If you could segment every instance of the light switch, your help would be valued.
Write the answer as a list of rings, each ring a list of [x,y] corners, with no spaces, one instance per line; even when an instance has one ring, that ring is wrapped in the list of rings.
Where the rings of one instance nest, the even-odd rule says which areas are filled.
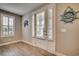
[[[61,32],[67,32],[67,31],[64,27],[63,29],[62,27]]]

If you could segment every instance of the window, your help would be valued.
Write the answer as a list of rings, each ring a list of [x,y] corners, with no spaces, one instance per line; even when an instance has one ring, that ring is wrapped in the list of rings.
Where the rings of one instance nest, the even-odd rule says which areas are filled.
[[[48,10],[48,33],[47,31],[48,35],[48,40],[52,40],[52,24],[53,26],[52,21],[52,8],[51,8],[49,9]]]
[[[45,24],[44,16],[44,12],[43,12],[36,14],[36,37],[39,38],[44,38],[43,35],[44,37],[44,32],[43,34],[44,28],[44,22]]]
[[[14,36],[14,17],[5,15],[2,16],[1,25],[1,37],[12,36]]]
[[[33,14],[32,19],[32,37],[36,36],[35,35],[35,18]]]
[[[53,23],[52,19],[53,21],[52,17],[53,18],[52,12],[52,8],[50,8],[46,10],[39,13],[37,13],[32,16],[32,37],[34,37],[42,39],[52,40],[53,38]]]

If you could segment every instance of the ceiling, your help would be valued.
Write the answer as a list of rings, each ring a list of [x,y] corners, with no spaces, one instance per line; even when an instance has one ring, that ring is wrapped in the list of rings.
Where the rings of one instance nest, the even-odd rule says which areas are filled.
[[[0,3],[0,9],[6,10],[7,11],[12,12],[19,15],[23,15],[27,13],[32,11],[33,10],[44,5],[46,5],[46,3]]]

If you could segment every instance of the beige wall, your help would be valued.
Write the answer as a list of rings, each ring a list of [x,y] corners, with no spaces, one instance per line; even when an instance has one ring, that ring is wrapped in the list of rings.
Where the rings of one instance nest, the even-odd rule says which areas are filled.
[[[45,40],[40,39],[32,38],[32,19],[30,18],[32,13],[37,13],[43,10],[45,10],[52,6],[53,8],[53,5],[46,5],[48,6],[43,6],[43,7],[38,9],[31,13],[27,15],[24,15],[22,21],[22,27],[23,37],[22,35],[23,40],[30,44],[34,46],[39,47],[50,52],[54,52],[55,50],[55,42],[54,37],[53,39],[52,37],[53,41]],[[27,20],[29,21],[29,25],[24,28],[24,21]],[[54,20],[54,19],[53,18],[53,20]]]
[[[26,14],[24,17],[23,15],[22,22],[22,32],[23,36],[22,34],[22,39],[28,42],[32,42],[32,36],[31,32],[32,34],[31,27],[31,20],[30,15],[27,16]],[[29,25],[24,28],[24,21],[27,20],[28,20],[29,24]]]
[[[64,24],[61,20],[60,22],[61,18],[60,15],[62,15],[64,11],[68,6],[72,7],[75,11],[79,11],[79,4],[64,4],[60,3],[62,4],[56,4],[56,30],[57,28],[56,33],[57,31],[56,36],[56,51],[67,55],[79,55],[79,19],[77,19],[74,21],[73,22],[73,23]],[[61,31],[64,30],[65,30],[65,32]]]
[[[3,14],[8,14],[8,15],[11,15],[15,17],[15,36],[14,37],[0,37],[0,44],[3,44],[9,42],[20,40],[22,39],[22,27],[21,26],[22,26],[22,23],[21,22],[22,22],[22,18],[19,16],[18,15],[10,14],[10,13],[5,13],[5,12],[0,11],[0,16],[2,12]],[[1,17],[0,17],[1,18]],[[1,20],[1,19],[0,20]]]

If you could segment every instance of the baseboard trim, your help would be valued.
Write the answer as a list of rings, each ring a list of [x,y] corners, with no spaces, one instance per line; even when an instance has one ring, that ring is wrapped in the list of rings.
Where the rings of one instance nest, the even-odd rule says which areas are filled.
[[[23,41],[21,40],[17,40],[15,41],[9,42],[0,44],[0,46],[8,45],[11,44]]]
[[[53,52],[53,54],[55,54],[57,56],[65,56],[67,55],[57,52]],[[34,45],[30,43],[23,40],[21,41],[28,44],[29,44],[33,46],[34,46]],[[47,52],[52,53],[50,51]],[[36,45],[35,47],[37,47]],[[46,51],[47,51],[47,50],[46,49]]]
[[[67,56],[65,54],[57,52],[55,52],[53,53],[57,56]]]
[[[26,43],[30,45],[34,46],[34,45],[30,43],[23,40],[17,40],[15,41],[9,42],[0,44],[0,46],[3,46],[16,43],[21,42]],[[57,52],[52,53],[55,54],[57,56],[65,56],[67,55]],[[36,45],[35,47],[37,47]],[[49,52],[49,51],[48,50],[48,52]],[[50,53],[51,53],[51,52],[50,51]]]
[[[30,43],[23,40],[20,41],[28,44],[34,46],[34,45]]]

